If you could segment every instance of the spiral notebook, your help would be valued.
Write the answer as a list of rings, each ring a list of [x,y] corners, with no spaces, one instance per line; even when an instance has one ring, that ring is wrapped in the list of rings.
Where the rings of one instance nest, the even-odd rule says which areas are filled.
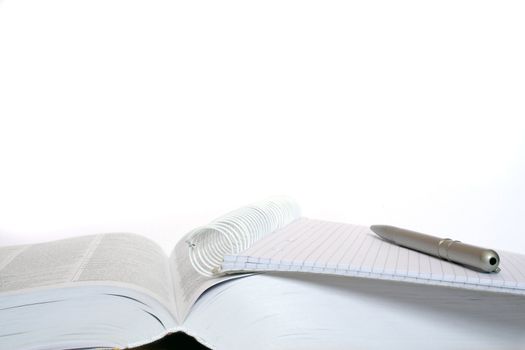
[[[477,272],[459,265],[387,242],[376,235],[366,226],[332,222],[301,217],[298,206],[293,201],[285,199],[277,199],[263,205],[248,206],[228,214],[193,232],[189,239],[193,265],[198,271],[209,276],[242,272],[287,271],[339,275],[410,282],[435,285],[444,285],[462,288],[505,292],[515,294],[525,294],[525,255],[500,251],[501,263],[501,273],[489,273]]]
[[[446,285],[463,288],[499,291],[518,294],[525,294],[525,256],[508,252],[500,252],[501,260],[501,271],[497,273],[487,273],[477,272],[456,264],[386,242],[373,233],[368,227],[303,218],[299,218],[278,231],[265,237],[238,254],[225,256],[221,271],[227,273],[242,271],[292,271],[340,275],[411,282],[426,284]]]

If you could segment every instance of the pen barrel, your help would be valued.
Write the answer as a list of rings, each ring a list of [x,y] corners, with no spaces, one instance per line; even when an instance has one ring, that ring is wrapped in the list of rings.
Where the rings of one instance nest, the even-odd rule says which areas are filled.
[[[449,239],[443,239],[439,241],[438,252],[438,256],[451,261],[476,268],[485,272],[493,272],[498,270],[500,259],[498,254],[493,250],[472,245]]]
[[[493,250],[476,246],[445,238],[446,239],[392,226],[380,225],[371,226],[372,230],[383,238],[401,246],[418,251],[440,258],[471,267],[477,270],[488,272],[499,271],[499,267],[500,259],[497,253]]]
[[[439,249],[441,238],[409,230],[393,227],[388,227],[388,231],[382,232],[382,237],[404,247],[426,253],[437,257],[441,257]]]

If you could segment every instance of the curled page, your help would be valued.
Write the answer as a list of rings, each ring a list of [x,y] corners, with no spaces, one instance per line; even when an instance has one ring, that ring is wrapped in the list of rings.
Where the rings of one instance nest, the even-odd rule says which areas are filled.
[[[220,274],[220,269],[224,256],[237,254],[247,249],[264,236],[277,230],[289,224],[300,216],[299,206],[292,200],[286,197],[273,197],[266,200],[254,203],[238,209],[216,219],[207,225],[192,230],[187,236],[186,242],[189,247],[190,262],[197,272],[205,276],[216,276]]]

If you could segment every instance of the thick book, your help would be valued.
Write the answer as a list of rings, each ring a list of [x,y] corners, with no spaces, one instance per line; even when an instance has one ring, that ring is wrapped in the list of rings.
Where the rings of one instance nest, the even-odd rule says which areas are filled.
[[[124,233],[100,234],[31,245],[0,247],[0,349],[123,349],[149,344],[173,332],[185,332],[212,349],[371,348],[384,347],[385,341],[394,347],[417,348],[426,344],[429,338],[439,332],[444,336],[437,344],[444,344],[451,348],[491,348],[514,347],[525,342],[525,255],[501,251],[501,273],[486,274],[385,242],[373,234],[368,227],[302,218],[298,206],[287,198],[272,198],[236,210],[188,233],[167,257],[157,244],[140,235]]]

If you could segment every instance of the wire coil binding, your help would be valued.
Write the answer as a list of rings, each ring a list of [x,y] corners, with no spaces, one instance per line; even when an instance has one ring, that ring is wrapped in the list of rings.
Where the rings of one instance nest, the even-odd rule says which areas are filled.
[[[232,255],[242,252],[264,236],[285,226],[300,216],[299,206],[292,200],[286,197],[272,197],[266,200],[254,203],[238,209],[216,219],[207,225],[192,230],[187,236],[186,242],[189,247],[189,255],[192,266],[203,276],[215,276],[220,274],[220,268],[225,255]]]

